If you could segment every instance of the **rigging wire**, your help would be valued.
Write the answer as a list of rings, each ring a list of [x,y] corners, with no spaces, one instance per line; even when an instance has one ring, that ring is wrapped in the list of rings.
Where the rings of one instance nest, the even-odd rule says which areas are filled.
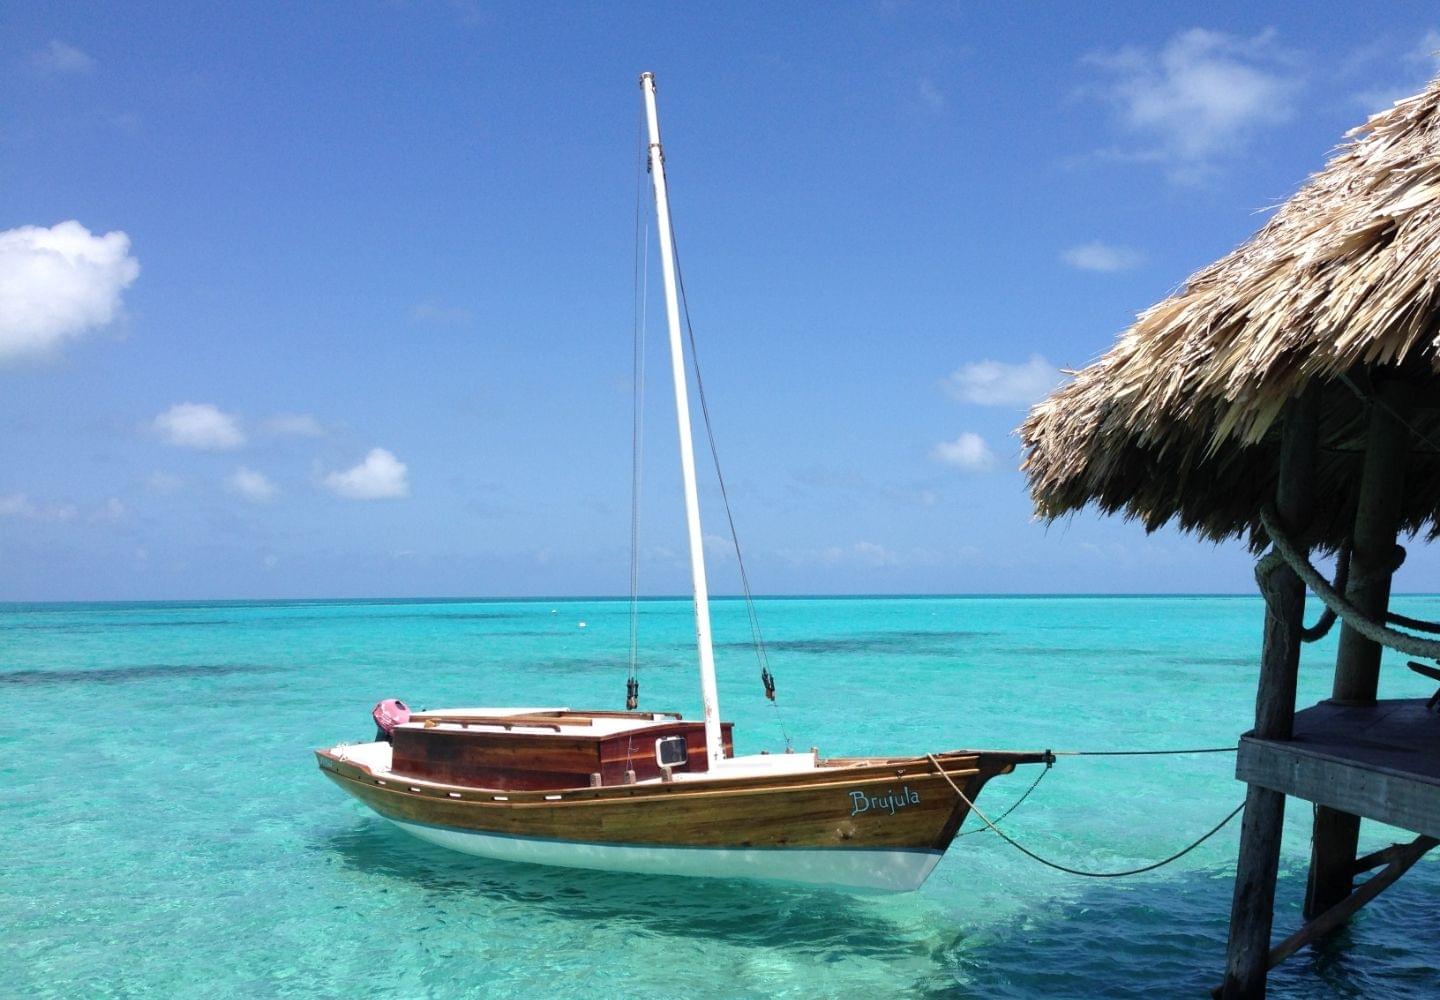
[[[640,513],[643,475],[645,361],[645,342],[648,296],[648,246],[649,226],[643,210],[645,177],[648,171],[643,114],[639,120],[637,145],[639,150],[636,177],[632,327],[633,352],[632,363],[632,475],[631,482],[629,647],[626,689],[626,709],[632,711],[638,707],[639,691],[638,664],[639,554]]]
[[[775,696],[774,678],[768,664],[768,658],[757,614],[720,462],[702,376],[694,332],[686,295],[680,252],[672,221],[670,231],[678,289],[690,350],[691,365],[694,375],[709,447],[720,491],[738,567],[743,595],[766,696],[776,711],[776,717],[788,752],[793,751],[793,743],[784,722],[783,713]]]

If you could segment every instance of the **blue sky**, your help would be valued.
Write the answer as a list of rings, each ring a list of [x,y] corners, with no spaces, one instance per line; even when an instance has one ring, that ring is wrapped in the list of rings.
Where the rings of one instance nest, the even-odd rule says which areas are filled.
[[[502,5],[360,1],[310,5],[7,5],[0,27],[0,599],[616,594],[628,588],[631,311],[640,70],[656,71],[677,232],[722,456],[755,588],[762,593],[1246,591],[1251,574],[1244,551],[1085,514],[1049,527],[1032,521],[1013,429],[1058,371],[1094,360],[1134,315],[1250,234],[1366,113],[1420,87],[1435,70],[1440,21],[1430,5],[1126,4]],[[651,284],[642,589],[677,594],[688,588],[657,271]],[[711,586],[733,593],[735,569],[716,546]],[[708,534],[724,531],[717,493],[701,492]],[[1406,567],[1412,584],[1435,562],[1427,554]]]

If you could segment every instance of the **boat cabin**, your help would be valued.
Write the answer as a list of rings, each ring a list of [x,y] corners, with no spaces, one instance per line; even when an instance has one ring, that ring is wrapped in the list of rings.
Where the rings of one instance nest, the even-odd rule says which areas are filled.
[[[540,709],[453,709],[440,712],[418,712],[391,731],[393,773],[457,785],[508,790],[553,790],[626,784],[709,770],[704,722],[683,720],[678,714]],[[733,756],[733,723],[722,722],[725,756]]]

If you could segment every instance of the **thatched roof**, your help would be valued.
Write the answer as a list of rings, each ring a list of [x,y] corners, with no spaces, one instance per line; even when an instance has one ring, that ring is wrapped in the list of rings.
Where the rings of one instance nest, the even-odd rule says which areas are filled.
[[[1026,452],[1024,467],[1038,515],[1049,520],[1089,504],[1140,519],[1150,531],[1170,521],[1215,540],[1249,534],[1252,545],[1261,538],[1257,511],[1274,493],[1280,417],[1288,401],[1314,382],[1322,393],[1320,507],[1313,534],[1323,547],[1334,548],[1346,538],[1353,515],[1372,375],[1398,371],[1420,384],[1421,407],[1409,421],[1420,432],[1409,469],[1404,509],[1407,528],[1437,530],[1440,465],[1433,443],[1440,437],[1440,241],[1440,82],[1439,77],[1426,90],[1375,116],[1349,134],[1351,141],[1245,244],[1192,276],[1182,290],[1144,311],[1106,355],[1033,408],[1020,430]]]

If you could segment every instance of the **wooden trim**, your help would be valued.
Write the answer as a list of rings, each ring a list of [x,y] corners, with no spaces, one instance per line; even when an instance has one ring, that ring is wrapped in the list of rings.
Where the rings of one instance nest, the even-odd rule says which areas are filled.
[[[905,780],[920,775],[939,776],[926,758],[894,758],[881,763],[848,764],[831,761],[811,771],[774,775],[703,778],[671,783],[593,787],[587,785],[555,790],[521,790],[463,785],[392,772],[377,775],[363,765],[347,760],[328,750],[318,750],[315,756],[336,766],[329,768],[356,777],[382,778],[397,785],[405,782],[424,785],[445,792],[456,791],[469,795],[503,794],[512,802],[547,801],[544,796],[562,793],[567,801],[579,798],[609,799],[675,795],[704,790],[739,790],[772,784],[788,786],[832,783],[837,772],[855,772],[857,781]],[[951,775],[966,776],[976,770],[987,778],[1012,771],[1016,763],[1043,762],[1043,754],[1017,754],[989,755],[978,752],[950,752],[936,755]]]
[[[898,764],[823,767],[811,772],[614,787],[574,789],[563,793],[488,791],[417,780],[398,774],[375,774],[324,750],[316,754],[326,775],[383,816],[408,822],[502,835],[594,843],[743,848],[829,847],[945,850],[969,811],[925,758],[897,758]],[[951,753],[942,766],[973,800],[992,776],[1012,770],[1019,757],[1043,759],[1043,755],[988,755]],[[864,791],[866,807],[857,811],[855,794]]]
[[[463,727],[474,726],[495,726],[510,729],[517,727],[550,728],[558,731],[564,727],[592,727],[594,723],[594,716],[579,717],[543,716],[473,716],[426,713],[422,716],[412,715],[412,721],[443,723],[459,725]]]

